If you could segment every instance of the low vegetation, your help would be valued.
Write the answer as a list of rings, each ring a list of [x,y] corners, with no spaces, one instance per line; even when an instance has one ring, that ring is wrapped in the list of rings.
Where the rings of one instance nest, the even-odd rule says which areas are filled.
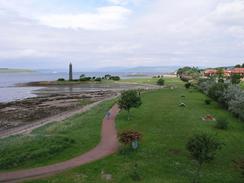
[[[243,156],[244,152],[244,142],[243,125],[227,111],[219,106],[214,100],[211,105],[207,105],[203,102],[207,97],[194,88],[186,90],[183,83],[179,80],[173,80],[167,81],[167,85],[174,86],[174,88],[169,87],[159,90],[141,94],[143,105],[139,108],[134,108],[130,111],[133,118],[128,122],[126,111],[121,111],[116,121],[117,127],[120,134],[130,128],[143,134],[139,149],[130,153],[124,154],[117,153],[102,160],[64,172],[54,176],[33,181],[27,181],[36,183],[55,182],[65,183],[74,182],[107,182],[103,178],[101,171],[111,175],[111,182],[126,183],[131,183],[137,181],[145,183],[166,183],[170,182],[179,183],[190,183],[196,175],[198,165],[187,149],[186,144],[195,134],[209,134],[205,139],[209,139],[208,136],[218,139],[225,145],[220,149],[211,147],[217,147],[214,145],[208,146],[211,156],[206,156],[212,160],[202,164],[200,182],[213,183],[232,182],[239,183],[243,182],[240,171],[232,161],[238,162],[238,167],[241,166],[240,160]],[[203,121],[201,117],[210,114],[217,119],[222,118],[226,119],[229,123],[229,127],[227,131],[220,130],[215,128],[216,121]],[[178,106],[179,102],[183,100],[187,107],[183,108]],[[147,82],[144,80],[140,79],[140,82]]]
[[[220,118],[221,119],[217,119],[217,122],[215,126],[217,129],[221,129],[224,130],[228,129],[228,126],[229,124],[227,120]]]
[[[230,111],[241,120],[244,120],[244,91],[237,85],[215,82],[214,80],[208,79],[204,79],[206,80],[200,80],[198,84],[198,88],[203,92],[223,106],[223,107],[228,109]]]
[[[105,113],[112,105],[114,101],[110,101],[99,105],[92,110],[86,113],[75,116],[62,122],[51,124],[35,130],[30,134],[16,136],[5,139],[0,140],[1,145],[0,148],[0,171],[6,171],[10,169],[16,169],[30,167],[35,167],[49,164],[66,160],[85,152],[95,146],[99,142],[100,138],[100,125]]]
[[[160,78],[157,82],[158,85],[163,86],[165,84],[165,80],[162,78]]]

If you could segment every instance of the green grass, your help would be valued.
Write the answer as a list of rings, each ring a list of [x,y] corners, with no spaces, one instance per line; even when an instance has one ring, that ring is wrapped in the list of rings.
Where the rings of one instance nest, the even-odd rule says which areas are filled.
[[[124,79],[119,82],[123,82],[132,83],[143,84],[154,84],[156,85],[158,80],[160,79],[158,78],[133,78],[131,79]],[[171,77],[173,78],[169,77],[165,77],[163,78],[165,81],[166,86],[168,84],[175,84],[173,85],[177,84],[178,85],[183,83],[177,78]]]
[[[62,122],[50,124],[35,130],[31,134],[27,135],[20,135],[0,140],[0,171],[6,171],[16,169],[31,167],[35,167],[49,164],[66,160],[83,153],[95,146],[99,142],[100,138],[101,123],[105,113],[112,105],[114,101],[110,101],[101,104],[90,111],[75,116]]]
[[[137,152],[133,152],[126,154],[118,153],[99,161],[67,171],[51,177],[33,181],[28,181],[35,183],[71,183],[86,182],[90,183],[105,182],[101,177],[101,171],[111,174],[114,179],[109,182],[118,183],[127,183],[134,182],[130,176],[136,162],[138,165],[138,171],[142,178],[140,182],[147,183],[187,183],[191,182],[194,172],[195,165],[191,160],[185,146],[188,138],[197,133],[202,132],[206,132],[217,136],[218,139],[225,144],[222,150],[218,152],[216,159],[212,162],[204,166],[201,179],[203,183],[241,183],[240,174],[234,166],[233,161],[243,157],[244,153],[244,126],[228,112],[220,107],[214,102],[207,106],[204,101],[207,97],[192,89],[186,90],[179,81],[174,80],[172,84],[179,86],[173,90],[169,88],[142,94],[143,105],[138,109],[132,109],[132,119],[127,122],[127,115],[124,111],[120,113],[117,119],[117,127],[121,132],[125,129],[134,129],[140,131],[143,135],[143,137],[140,148]],[[200,117],[210,114],[217,118],[223,118],[229,121],[229,128],[226,130],[219,130],[214,127],[217,122],[203,122]],[[182,108],[177,105],[183,101],[188,107]],[[185,98],[180,97],[184,94]]]

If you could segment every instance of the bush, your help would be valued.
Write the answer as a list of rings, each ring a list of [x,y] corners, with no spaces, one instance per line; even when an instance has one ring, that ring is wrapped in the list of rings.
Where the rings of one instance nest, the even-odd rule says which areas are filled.
[[[120,79],[120,77],[118,76],[110,76],[109,80],[110,78],[110,80],[119,81]]]
[[[90,81],[91,79],[91,77],[82,77],[81,76],[80,81]]]
[[[221,104],[236,116],[239,117],[240,120],[244,121],[244,91],[237,85],[222,83],[216,83],[214,80],[210,79],[200,79],[198,83],[198,88],[210,97]]]
[[[160,78],[157,82],[158,85],[163,86],[165,82],[164,79]]]
[[[215,100],[223,104],[224,102],[225,104],[224,95],[225,91],[228,87],[228,84],[222,83],[216,83],[209,89],[208,94],[209,96]]]
[[[200,174],[201,169],[203,164],[213,160],[215,157],[218,149],[219,151],[223,145],[215,139],[215,138],[210,135],[206,134],[202,133],[204,134],[199,134],[192,136],[189,140],[186,145],[187,150],[189,151],[193,159],[198,163],[198,167],[196,169],[196,174],[193,181],[195,183],[199,182]]]
[[[209,99],[205,99],[205,104],[210,105],[212,101]]]
[[[223,130],[227,129],[229,124],[227,120],[223,119],[218,119],[216,125],[214,126],[218,129],[222,129]]]
[[[95,80],[96,81],[100,81],[98,82],[102,81],[102,78],[101,77],[97,77]]]
[[[65,81],[65,79],[63,78],[58,78],[57,82],[58,81]]]
[[[119,134],[119,141],[124,144],[127,145],[127,144],[131,144],[133,141],[138,140],[138,141],[140,140],[142,136],[141,133],[138,132],[133,130],[127,130]]]
[[[187,82],[185,85],[185,88],[188,89],[191,87],[191,83]]]
[[[241,75],[239,74],[235,74],[231,75],[231,83],[234,84],[239,84],[241,80]]]

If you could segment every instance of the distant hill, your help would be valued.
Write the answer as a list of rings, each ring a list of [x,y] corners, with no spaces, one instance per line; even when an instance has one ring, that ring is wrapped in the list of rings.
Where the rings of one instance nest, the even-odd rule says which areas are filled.
[[[126,67],[108,67],[99,69],[96,71],[103,72],[117,72],[134,73],[170,73],[174,72],[179,68],[181,67],[177,66],[153,66],[149,67],[145,66],[140,66],[142,67],[130,67],[132,68]]]
[[[28,73],[26,72],[30,73],[28,72],[33,72],[33,70],[27,69],[19,69],[5,68],[0,68],[0,73]]]

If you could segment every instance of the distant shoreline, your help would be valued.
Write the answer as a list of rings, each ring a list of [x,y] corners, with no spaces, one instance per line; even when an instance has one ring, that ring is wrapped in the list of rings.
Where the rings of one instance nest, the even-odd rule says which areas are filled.
[[[28,73],[35,72],[33,70],[29,69],[18,69],[4,68],[0,68],[0,73]]]

